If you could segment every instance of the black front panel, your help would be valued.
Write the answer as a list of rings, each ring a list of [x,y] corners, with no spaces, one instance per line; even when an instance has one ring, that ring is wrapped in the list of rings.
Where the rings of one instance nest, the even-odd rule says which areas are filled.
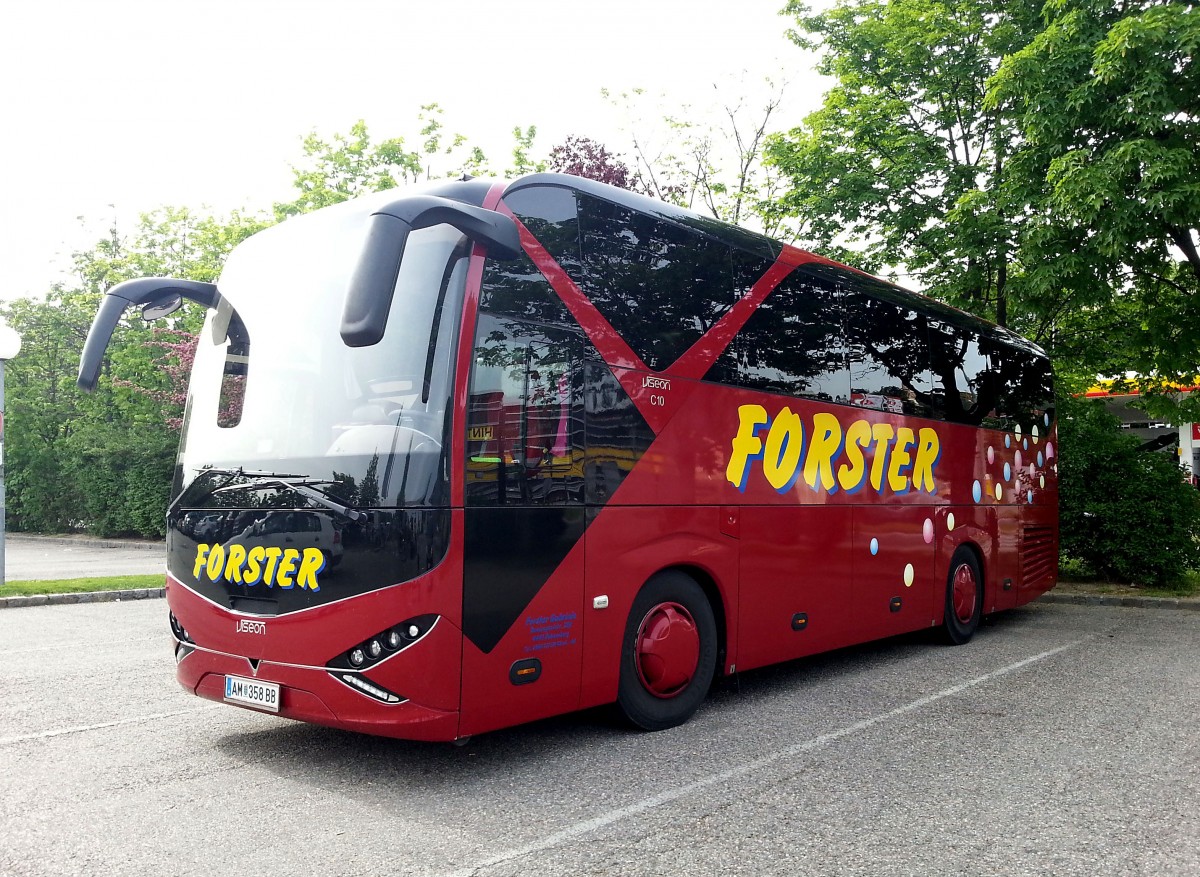
[[[225,607],[252,614],[277,615],[313,607],[410,580],[435,568],[446,555],[450,533],[449,509],[400,509],[364,512],[357,522],[324,508],[255,508],[177,509],[168,517],[168,568],[172,575],[192,590]]]
[[[483,652],[489,653],[503,637],[583,535],[586,517],[581,506],[542,507],[468,508],[465,513],[464,601],[463,629],[466,636]]]

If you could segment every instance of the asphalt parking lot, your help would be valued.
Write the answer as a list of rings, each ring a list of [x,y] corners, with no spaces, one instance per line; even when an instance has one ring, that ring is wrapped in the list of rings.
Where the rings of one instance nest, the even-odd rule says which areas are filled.
[[[163,543],[62,537],[47,537],[8,532],[5,536],[4,569],[6,581],[44,580],[165,573],[165,548]]]
[[[0,873],[8,875],[115,874],[585,874],[1024,875],[1200,875],[1200,651],[1200,612],[1037,604],[1004,615],[964,648],[939,647],[919,637],[900,638],[755,672],[714,693],[689,725],[650,736],[623,730],[602,713],[588,712],[476,738],[464,747],[409,743],[342,733],[195,699],[175,686],[162,600],[21,608],[0,612],[0,655],[5,667],[0,698]]]

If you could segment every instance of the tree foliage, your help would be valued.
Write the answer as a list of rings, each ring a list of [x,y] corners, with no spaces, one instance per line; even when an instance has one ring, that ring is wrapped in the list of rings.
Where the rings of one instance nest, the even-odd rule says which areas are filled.
[[[18,299],[3,308],[3,317],[24,339],[22,354],[6,366],[6,407],[9,426],[6,445],[8,519],[12,529],[57,532],[83,528],[101,535],[163,535],[165,511],[186,388],[186,379],[202,314],[183,310],[165,326],[149,326],[132,313],[117,328],[104,360],[97,392],[83,395],[75,386],[80,352],[101,295],[118,282],[139,276],[170,276],[209,281],[215,279],[228,252],[244,238],[271,223],[267,218],[239,212],[223,218],[182,208],[164,207],[144,215],[127,235],[114,228],[91,248],[73,256],[74,281],[54,287],[42,300]]]
[[[942,0],[844,0],[824,13],[814,14],[800,1],[792,0],[785,11],[797,18],[793,38],[801,47],[823,49],[819,70],[834,80],[821,108],[798,127],[769,141],[768,159],[791,185],[776,208],[799,219],[801,232],[823,250],[837,252],[869,270],[889,269],[909,276],[938,297],[1007,325],[1019,267],[1019,237],[1024,217],[1022,200],[1008,168],[1017,135],[1012,115],[985,106],[986,85],[1003,57],[1025,45],[1037,21],[1037,0]]]
[[[1017,158],[1042,207],[1031,235],[1041,242],[1056,241],[1065,258],[1029,265],[1030,283],[1042,291],[1065,286],[1072,292],[1059,317],[1062,353],[1110,374],[1136,373],[1158,415],[1200,420],[1200,400],[1182,400],[1169,394],[1170,381],[1191,383],[1200,370],[1200,72],[1194,60],[1200,42],[1200,14],[1194,5],[1170,2],[1105,2],[1101,0],[1051,0],[1044,8],[1043,28],[1022,48],[1006,58],[990,84],[989,104],[1015,114],[1023,137]]]
[[[1071,385],[1133,371],[1158,416],[1200,416],[1200,400],[1180,402],[1169,389],[1200,374],[1200,259],[1196,256],[1200,223],[1200,77],[1193,62],[1200,26],[1194,6],[1168,2],[1115,3],[1098,0],[1027,0],[1009,4],[990,0],[845,0],[817,15],[798,0],[785,10],[796,18],[793,37],[800,45],[824,50],[821,71],[835,79],[819,111],[768,145],[768,158],[786,177],[791,187],[778,204],[817,246],[872,271],[908,276],[931,295],[1016,328],[1048,348]]]
[[[1060,529],[1063,553],[1081,560],[1105,580],[1163,587],[1178,584],[1186,570],[1200,568],[1200,493],[1184,480],[1184,472],[1171,456],[1140,450],[1140,441],[1118,429],[1118,423],[1098,401],[1067,399],[1059,417],[1061,514]]]
[[[589,138],[571,135],[561,144],[552,149],[549,156],[548,169],[555,172],[571,174],[626,189],[639,191],[638,181],[627,164],[601,144]]]
[[[631,188],[683,207],[709,213],[716,218],[736,224],[758,226],[769,235],[785,235],[789,216],[774,205],[780,189],[780,172],[763,162],[766,145],[786,84],[767,79],[767,95],[755,103],[745,96],[744,81],[732,86],[713,86],[713,103],[707,107],[669,106],[668,100],[638,88],[618,93],[602,92],[625,115],[629,157],[633,166]]]

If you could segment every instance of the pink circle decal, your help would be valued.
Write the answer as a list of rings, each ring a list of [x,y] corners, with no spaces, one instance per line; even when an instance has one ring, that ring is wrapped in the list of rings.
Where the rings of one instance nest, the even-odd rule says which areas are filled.
[[[923,527],[923,534],[924,540],[927,544],[932,543],[934,534],[933,524],[931,519],[927,518],[924,522]]]

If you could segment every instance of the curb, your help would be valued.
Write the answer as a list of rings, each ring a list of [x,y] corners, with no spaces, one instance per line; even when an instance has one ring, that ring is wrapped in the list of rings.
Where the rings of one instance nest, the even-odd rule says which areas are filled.
[[[5,541],[10,544],[18,542],[33,546],[41,545],[52,546],[85,546],[94,548],[148,550],[162,552],[165,557],[165,541],[109,539],[84,536],[26,534],[17,532],[5,534]]]
[[[103,591],[60,594],[0,597],[0,609],[34,606],[113,602],[161,598],[165,597],[165,588],[150,588],[113,591]]]
[[[1113,606],[1131,608],[1177,609],[1196,611],[1200,611],[1200,599],[1187,598],[1137,597],[1129,596],[1059,593],[1051,591],[1040,596],[1035,602],[1093,606]]]

